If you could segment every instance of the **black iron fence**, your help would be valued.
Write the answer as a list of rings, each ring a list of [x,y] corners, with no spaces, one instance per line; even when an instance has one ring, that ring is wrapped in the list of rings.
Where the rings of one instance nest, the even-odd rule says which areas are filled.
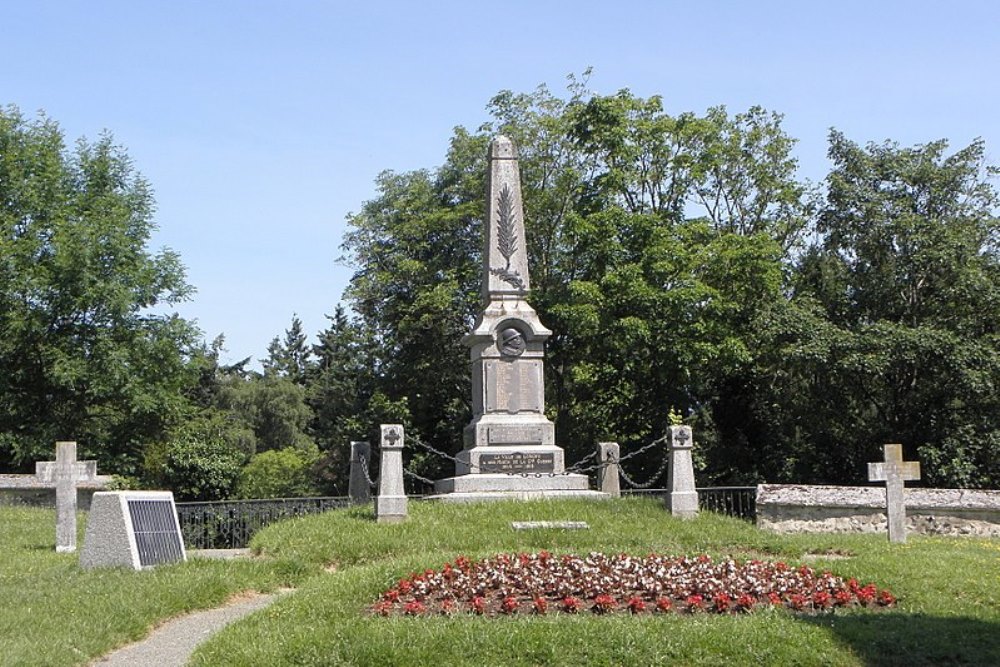
[[[269,524],[282,519],[319,513],[332,509],[350,506],[350,500],[347,496],[257,500],[238,500],[203,502],[176,502],[179,521],[186,547],[193,549],[230,549],[247,547],[251,538],[256,532]],[[698,487],[700,509],[751,521],[756,519],[755,486],[741,487]],[[665,489],[624,490],[623,495],[645,495],[664,496],[669,492]],[[421,496],[410,496],[416,500]]]
[[[701,487],[697,488],[700,509],[714,512],[753,522],[756,518],[756,486],[722,486],[720,487]],[[623,495],[644,495],[665,496],[670,492],[666,489],[646,489],[644,490],[622,490]]]
[[[196,549],[230,549],[247,547],[251,538],[258,530],[278,520],[318,513],[331,509],[345,507],[350,504],[349,497],[325,497],[255,500],[238,500],[203,502],[176,502],[179,522],[186,547]]]

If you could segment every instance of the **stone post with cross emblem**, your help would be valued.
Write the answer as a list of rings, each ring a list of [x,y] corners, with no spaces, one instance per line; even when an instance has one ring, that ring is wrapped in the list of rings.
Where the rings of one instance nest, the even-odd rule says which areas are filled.
[[[671,426],[669,434],[668,490],[667,503],[672,515],[684,518],[693,518],[697,516],[699,507],[698,496],[695,485],[692,454],[693,444],[692,431],[690,426]]]
[[[404,430],[401,424],[381,425],[379,491],[375,504],[377,521],[381,523],[396,523],[405,520],[407,513],[407,499],[404,488],[403,478],[402,454],[404,443]]]
[[[886,485],[886,511],[888,527],[888,538],[891,543],[906,543],[906,523],[904,489],[904,481],[920,480],[920,462],[903,461],[902,444],[885,444],[884,449],[884,461],[868,463],[868,481],[884,481]]]

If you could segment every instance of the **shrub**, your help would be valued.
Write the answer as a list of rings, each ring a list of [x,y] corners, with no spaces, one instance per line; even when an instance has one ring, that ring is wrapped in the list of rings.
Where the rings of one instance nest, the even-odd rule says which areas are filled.
[[[311,471],[318,457],[317,453],[291,448],[271,450],[253,456],[249,463],[240,471],[236,495],[241,498],[263,498],[302,497],[316,494],[316,488]]]

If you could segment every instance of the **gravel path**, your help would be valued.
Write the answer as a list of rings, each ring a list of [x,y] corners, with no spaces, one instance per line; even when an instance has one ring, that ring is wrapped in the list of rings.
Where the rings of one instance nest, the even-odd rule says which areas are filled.
[[[172,620],[156,628],[144,639],[116,650],[90,664],[95,667],[183,667],[197,646],[203,641],[229,624],[272,603],[281,593],[243,597],[226,606],[192,613]]]

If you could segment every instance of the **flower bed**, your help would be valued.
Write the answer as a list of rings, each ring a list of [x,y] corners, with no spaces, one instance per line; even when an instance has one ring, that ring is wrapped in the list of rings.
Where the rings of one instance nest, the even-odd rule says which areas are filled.
[[[891,593],[872,584],[864,585],[804,566],[793,567],[780,562],[726,560],[715,563],[709,556],[688,557],[609,555],[594,552],[585,557],[571,555],[555,556],[544,551],[537,554],[505,554],[475,562],[461,556],[438,571],[428,570],[400,580],[397,585],[384,592],[369,611],[378,616],[403,615],[413,616],[467,614],[493,616],[509,616],[519,614],[584,613],[607,614],[715,613],[724,614],[746,613],[763,608],[785,608],[800,612],[818,612],[847,607],[887,607],[897,602]]]

